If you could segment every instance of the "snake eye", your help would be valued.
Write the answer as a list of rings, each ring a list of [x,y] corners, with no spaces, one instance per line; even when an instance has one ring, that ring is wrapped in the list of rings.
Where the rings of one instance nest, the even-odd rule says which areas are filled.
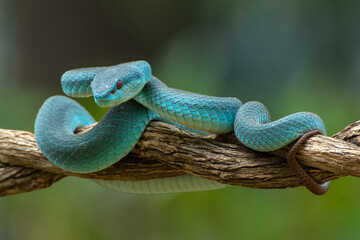
[[[122,85],[122,81],[120,80],[118,80],[117,83],[117,89],[121,89],[123,84]]]

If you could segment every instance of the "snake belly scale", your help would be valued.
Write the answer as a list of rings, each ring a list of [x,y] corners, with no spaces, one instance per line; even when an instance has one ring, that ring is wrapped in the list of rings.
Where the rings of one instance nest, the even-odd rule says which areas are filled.
[[[159,120],[174,124],[184,129],[201,133],[209,133],[222,134],[234,131],[239,141],[248,147],[258,151],[272,151],[287,145],[306,133],[313,130],[319,130],[322,134],[326,134],[324,125],[320,117],[312,113],[304,112],[292,114],[271,123],[269,114],[265,106],[259,102],[250,102],[243,104],[237,98],[208,96],[170,88],[151,74],[151,66],[146,61],[135,61],[108,67],[83,68],[67,71],[62,77],[61,82],[64,93],[71,97],[85,97],[94,96],[94,100],[100,107],[112,107],[94,128],[84,134],[74,134],[76,129],[96,122],[87,111],[75,101],[65,96],[53,96],[46,100],[40,109],[35,122],[35,137],[41,151],[53,164],[67,171],[82,173],[95,172],[108,167],[119,161],[129,153],[137,143],[150,120]],[[175,177],[138,181],[114,181],[96,180],[100,184],[111,189],[125,192],[138,193],[157,193],[195,191],[223,188],[227,185],[192,175],[184,175]]]

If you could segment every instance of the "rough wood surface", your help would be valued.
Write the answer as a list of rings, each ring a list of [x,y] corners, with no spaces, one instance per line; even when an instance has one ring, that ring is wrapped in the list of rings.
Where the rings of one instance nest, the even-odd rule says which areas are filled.
[[[77,174],[64,171],[54,166],[43,156],[38,148],[32,133],[23,131],[0,129],[0,196],[26,192],[47,187],[66,176],[75,176],[87,178],[115,180],[131,180],[131,181],[174,176],[188,173],[197,175],[228,184],[256,188],[283,188],[300,186],[292,171],[288,168],[285,158],[288,147],[269,153],[262,153],[251,150],[240,144],[233,134],[218,136],[202,136],[179,129],[174,126],[160,122],[151,122],[138,143],[130,154],[112,167],[99,172],[88,174]],[[317,135],[308,140],[299,152],[297,157],[306,170],[319,182],[335,179],[347,175],[360,177],[360,120],[332,137],[328,137]],[[91,130],[91,126],[84,130]]]

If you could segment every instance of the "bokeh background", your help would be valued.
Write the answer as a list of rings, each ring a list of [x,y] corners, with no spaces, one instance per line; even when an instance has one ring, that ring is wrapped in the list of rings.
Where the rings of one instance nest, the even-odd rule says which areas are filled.
[[[154,75],[172,87],[210,95],[239,97],[242,101],[259,100],[268,107],[274,119],[299,111],[313,111],[323,118],[330,136],[360,118],[360,1],[292,1],[278,0],[270,1],[244,0],[214,1],[210,0],[174,1],[159,0],[121,1],[68,0],[58,1],[35,0],[31,1],[0,0],[0,127],[32,131],[37,111],[46,98],[61,93],[60,78],[64,71],[80,67],[112,65],[128,61],[144,59],[152,65]],[[312,195],[304,188],[281,190],[263,190],[232,187],[216,191],[148,196],[126,194],[109,191],[87,180],[69,177],[44,190],[0,198],[0,240],[22,239],[207,239],[354,239],[360,236],[360,180],[350,177],[333,181],[329,192],[321,197]],[[79,101],[99,120],[106,110],[98,108],[90,98]]]

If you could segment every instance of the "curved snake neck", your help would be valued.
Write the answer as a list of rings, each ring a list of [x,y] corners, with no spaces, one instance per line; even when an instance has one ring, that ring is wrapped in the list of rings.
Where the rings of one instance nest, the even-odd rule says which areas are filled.
[[[241,143],[257,151],[272,151],[280,148],[295,140],[307,132],[317,129],[325,135],[325,128],[321,118],[312,113],[305,112],[292,114],[271,123],[269,114],[265,106],[258,102],[249,102],[242,105],[241,101],[235,98],[215,97],[192,93],[167,87],[164,83],[151,75],[149,65],[143,61],[137,61],[108,68],[112,71],[108,74],[103,73],[108,67],[76,69],[66,72],[61,79],[64,92],[71,96],[80,97],[91,96],[93,91],[91,87],[96,78],[101,74],[114,79],[110,81],[109,90],[104,90],[101,97],[106,97],[108,102],[114,102],[118,96],[123,96],[127,101],[112,107],[93,129],[83,134],[74,134],[75,129],[95,122],[88,112],[72,99],[62,96],[55,96],[48,98],[40,109],[35,122],[35,136],[40,149],[47,158],[58,167],[71,172],[91,172],[98,171],[112,165],[127,155],[137,143],[147,124],[154,119],[159,119],[192,131],[221,134],[233,131]],[[132,182],[124,181],[99,181],[99,183],[109,188],[127,192],[142,193],[154,193],[204,190],[225,187],[226,185],[190,175],[188,176]],[[122,81],[123,87],[117,91],[113,90],[116,81]],[[96,102],[101,104],[103,100],[95,96]],[[135,90],[138,84],[142,85],[143,89]]]

